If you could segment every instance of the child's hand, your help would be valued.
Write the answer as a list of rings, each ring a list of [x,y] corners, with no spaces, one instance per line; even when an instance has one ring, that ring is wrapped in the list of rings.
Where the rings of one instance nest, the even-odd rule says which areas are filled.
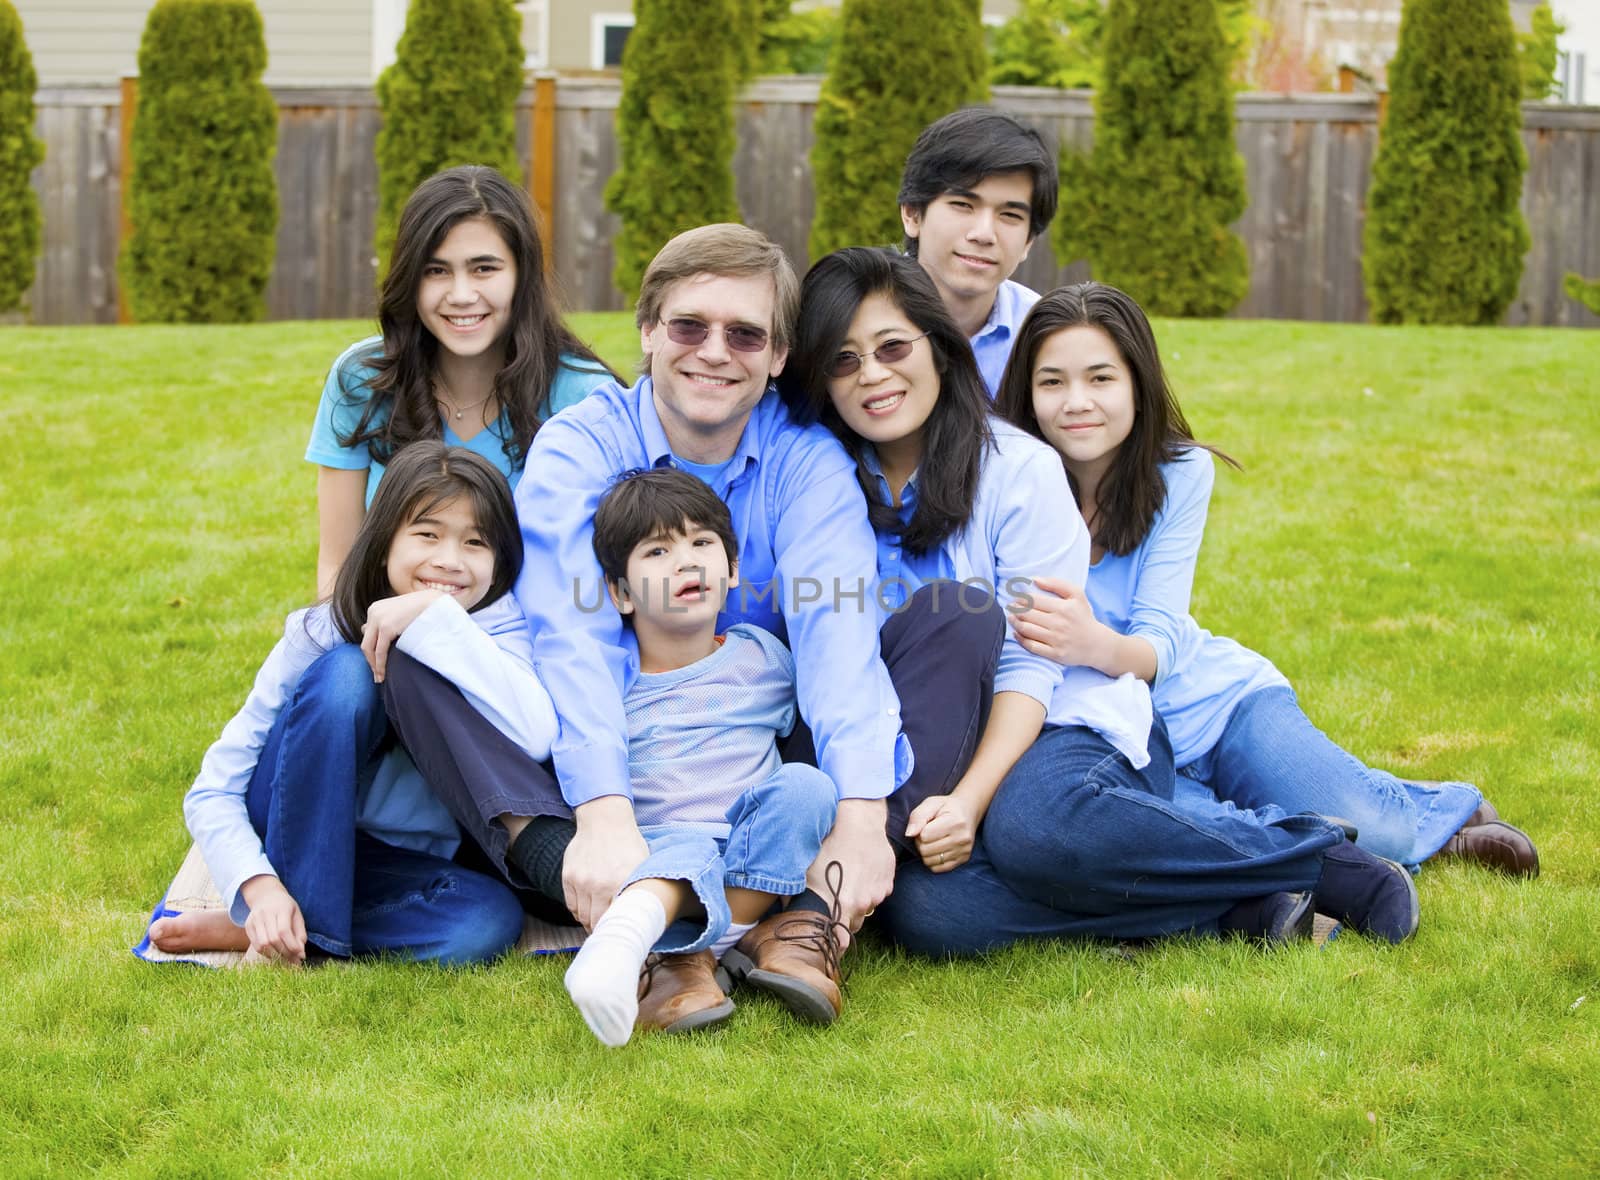
[[[1100,667],[1104,662],[1105,640],[1111,631],[1096,620],[1091,606],[1082,588],[1056,578],[1038,577],[1033,579],[1035,587],[1047,593],[1033,596],[1031,609],[1012,612],[1009,623],[1024,648],[1061,664]]]
[[[298,905],[277,877],[263,874],[248,879],[241,887],[241,893],[251,909],[244,928],[250,940],[251,951],[265,959],[296,967],[304,961],[306,938],[304,920]]]
[[[363,625],[361,648],[373,672],[375,684],[384,680],[389,649],[409,625],[425,610],[444,595],[440,590],[426,589],[376,601],[369,608],[366,621]]]
[[[916,841],[918,854],[926,866],[935,873],[948,872],[961,866],[970,859],[980,818],[973,805],[960,794],[928,796],[910,814],[905,834]]]

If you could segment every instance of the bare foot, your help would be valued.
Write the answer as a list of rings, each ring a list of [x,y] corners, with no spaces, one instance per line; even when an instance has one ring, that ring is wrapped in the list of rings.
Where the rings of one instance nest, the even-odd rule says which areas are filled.
[[[158,919],[148,928],[151,944],[165,953],[183,953],[197,951],[244,951],[249,949],[249,940],[244,929],[234,924],[225,910],[196,910]]]

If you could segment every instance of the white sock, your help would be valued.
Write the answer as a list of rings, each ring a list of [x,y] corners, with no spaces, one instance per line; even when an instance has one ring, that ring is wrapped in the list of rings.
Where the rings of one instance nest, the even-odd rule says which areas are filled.
[[[664,908],[658,897],[647,889],[628,889],[611,904],[584,943],[564,976],[564,986],[595,1036],[608,1047],[619,1047],[628,1043],[638,1011],[638,977],[651,947],[658,941],[667,926]]]
[[[738,924],[734,923],[729,926],[724,934],[714,942],[711,948],[714,958],[720,961],[725,952],[737,944],[747,932],[751,930],[755,924],[751,923]]]

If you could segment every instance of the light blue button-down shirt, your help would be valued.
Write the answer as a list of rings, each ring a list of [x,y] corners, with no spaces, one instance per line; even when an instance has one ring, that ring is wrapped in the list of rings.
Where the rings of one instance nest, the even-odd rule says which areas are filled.
[[[1042,593],[1031,585],[1036,576],[1052,576],[1081,587],[1086,576],[1091,543],[1076,507],[1059,456],[1048,446],[1000,419],[989,419],[994,444],[985,451],[971,515],[965,525],[943,541],[936,551],[916,558],[904,552],[893,534],[879,536],[879,574],[886,581],[895,576],[917,585],[936,576],[982,585],[994,593],[1002,606]],[[1115,679],[1089,667],[1064,667],[1025,649],[1008,627],[996,671],[994,692],[1019,691],[1045,705],[1047,726],[1084,725],[1099,732],[1139,768],[1147,764],[1151,706],[1147,685],[1130,674]],[[868,471],[880,473],[875,454],[868,452]]]
[[[981,375],[991,397],[996,395],[1020,325],[1040,295],[1022,284],[1007,279],[999,288],[990,315],[978,333],[969,339]]]
[[[784,638],[796,657],[799,710],[813,733],[819,764],[844,798],[883,798],[911,773],[910,747],[900,730],[899,702],[878,652],[878,620],[871,593],[877,552],[852,461],[825,427],[794,424],[773,388],[753,409],[733,457],[712,489],[728,504],[739,543],[739,587],[732,590],[717,627],[750,622]],[[602,494],[622,471],[677,464],[658,416],[649,377],[627,388],[610,382],[539,429],[515,498],[525,546],[525,564],[514,590],[533,630],[536,667],[561,720],[552,753],[564,797],[573,807],[604,795],[630,795],[624,695],[639,672],[635,640],[607,599],[592,545],[593,514]]]
[[[1200,627],[1189,612],[1192,585],[1215,476],[1213,455],[1202,448],[1193,448],[1160,468],[1167,497],[1141,544],[1126,555],[1105,554],[1089,571],[1086,592],[1097,619],[1120,633],[1137,636],[1153,646],[1158,660],[1153,690],[1154,702],[1168,728],[1177,767],[1183,767],[1204,756],[1216,744],[1239,703],[1256,690],[1289,683],[1265,657]]]

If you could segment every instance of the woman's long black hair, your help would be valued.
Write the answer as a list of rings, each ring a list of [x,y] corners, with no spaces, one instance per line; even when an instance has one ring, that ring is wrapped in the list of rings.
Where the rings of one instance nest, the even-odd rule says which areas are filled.
[[[827,368],[838,355],[860,304],[873,294],[885,294],[928,339],[940,379],[940,392],[925,426],[915,510],[901,537],[902,547],[916,554],[932,550],[971,519],[984,452],[993,438],[988,423],[989,400],[968,342],[949,314],[931,279],[914,260],[889,249],[852,247],[827,255],[811,268],[802,285],[801,306],[794,348],[779,385],[792,417],[804,424],[820,420],[834,432],[855,460],[874,529],[880,533],[901,534],[898,511],[884,499],[863,458],[870,445],[843,424],[829,396]]]
[[[510,435],[502,443],[512,469],[520,467],[546,410],[549,393],[567,352],[592,364],[597,372],[615,374],[565,327],[544,269],[543,252],[528,196],[492,167],[471,164],[438,172],[416,188],[402,212],[387,274],[380,295],[381,354],[360,358],[376,371],[364,387],[348,390],[351,401],[365,401],[363,413],[349,436],[338,439],[344,447],[365,442],[381,463],[402,447],[420,439],[441,439],[443,433],[435,388],[440,343],[422,323],[417,312],[417,294],[426,264],[452,229],[463,220],[481,217],[493,225],[504,241],[517,269],[503,367],[494,379],[494,395],[509,419]]]
[[[1091,281],[1054,289],[1039,300],[1021,325],[997,394],[996,409],[1000,416],[1047,443],[1034,413],[1032,377],[1040,349],[1048,338],[1060,330],[1087,325],[1101,329],[1111,338],[1131,376],[1134,393],[1134,418],[1129,437],[1121,444],[1097,492],[1097,513],[1093,541],[1115,555],[1127,555],[1143,541],[1166,498],[1166,484],[1159,467],[1192,448],[1207,449],[1237,469],[1239,463],[1215,448],[1196,441],[1167,380],[1149,321],[1136,301],[1118,288]],[[1068,471],[1069,481],[1082,509],[1080,490]]]

